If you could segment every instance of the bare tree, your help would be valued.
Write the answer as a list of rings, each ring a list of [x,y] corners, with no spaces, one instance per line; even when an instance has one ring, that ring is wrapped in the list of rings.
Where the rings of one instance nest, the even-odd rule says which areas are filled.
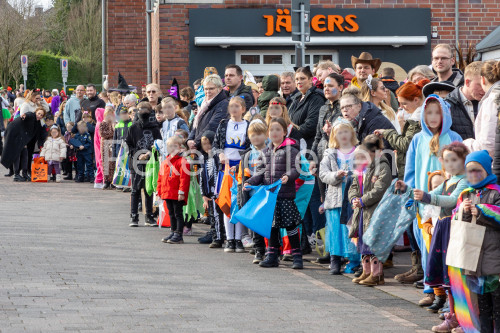
[[[70,55],[79,59],[86,70],[87,80],[89,83],[99,73],[101,66],[101,13],[101,5],[99,0],[83,0],[80,2],[74,3],[69,10],[67,20],[67,34],[65,40],[65,49]]]
[[[0,23],[2,21],[0,37],[0,84],[6,86],[13,78],[16,82],[20,79],[21,73],[20,68],[20,55],[31,49],[40,49],[43,43],[43,37],[45,33],[45,21],[42,15],[35,15],[35,0],[12,0],[10,3],[5,0],[0,0]]]

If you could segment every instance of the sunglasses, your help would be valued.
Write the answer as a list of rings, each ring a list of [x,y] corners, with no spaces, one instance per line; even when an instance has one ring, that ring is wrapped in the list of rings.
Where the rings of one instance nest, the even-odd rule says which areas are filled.
[[[158,91],[152,90],[151,91],[147,91],[147,94],[153,93],[153,94],[157,92]]]

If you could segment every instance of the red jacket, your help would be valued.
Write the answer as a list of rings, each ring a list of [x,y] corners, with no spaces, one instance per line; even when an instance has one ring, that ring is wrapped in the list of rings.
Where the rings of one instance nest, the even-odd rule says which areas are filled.
[[[186,159],[178,155],[173,156],[168,156],[161,165],[158,180],[157,192],[163,200],[169,199],[172,200],[178,200],[179,191],[185,192],[184,193],[185,198],[184,203],[186,206],[189,193],[190,179],[190,173],[189,175],[190,166]]]

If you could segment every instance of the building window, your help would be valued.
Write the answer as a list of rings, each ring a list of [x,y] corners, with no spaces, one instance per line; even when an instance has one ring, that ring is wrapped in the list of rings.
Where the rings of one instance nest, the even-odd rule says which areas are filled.
[[[258,55],[241,55],[241,64],[260,64],[260,56]]]
[[[282,64],[283,62],[283,55],[263,55],[263,60],[264,58],[263,64]]]

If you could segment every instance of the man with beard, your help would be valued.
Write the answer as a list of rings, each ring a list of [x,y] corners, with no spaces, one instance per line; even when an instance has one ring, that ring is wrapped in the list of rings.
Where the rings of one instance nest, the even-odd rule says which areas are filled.
[[[81,110],[83,111],[87,111],[91,112],[92,118],[95,122],[96,119],[95,114],[95,110],[98,108],[104,108],[106,107],[106,103],[101,99],[97,96],[97,91],[95,85],[91,84],[88,84],[86,88],[86,93],[87,99],[83,99],[80,104],[81,106]],[[81,112],[76,122],[80,121],[82,116]]]

